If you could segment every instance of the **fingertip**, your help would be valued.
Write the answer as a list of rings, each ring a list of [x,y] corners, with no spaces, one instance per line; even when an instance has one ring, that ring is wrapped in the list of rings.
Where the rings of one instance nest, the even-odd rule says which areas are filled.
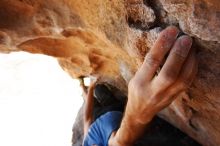
[[[193,49],[191,50],[189,55],[182,69],[180,76],[181,79],[185,84],[186,85],[190,86],[192,84],[193,80],[195,77],[198,71],[198,60],[196,58],[196,53],[195,48],[191,48]]]
[[[192,39],[191,37],[187,35],[182,35],[184,36],[180,36],[176,41],[173,47],[172,48],[171,54],[172,53],[174,53],[184,58],[188,58],[186,57],[190,54],[189,52],[191,51],[192,43]]]
[[[179,30],[177,27],[173,26],[170,26],[168,27],[161,32],[159,38],[157,40],[156,45],[157,47],[160,46],[165,50],[169,50],[172,46],[173,44],[176,40],[178,36],[180,31]]]
[[[193,42],[191,37],[187,35],[183,35],[178,38],[181,40],[181,46],[184,47],[190,47],[191,49],[192,43]]]
[[[180,30],[175,26],[169,26],[164,30],[168,32],[166,33],[168,33],[172,36],[173,36],[177,37],[180,32]]]

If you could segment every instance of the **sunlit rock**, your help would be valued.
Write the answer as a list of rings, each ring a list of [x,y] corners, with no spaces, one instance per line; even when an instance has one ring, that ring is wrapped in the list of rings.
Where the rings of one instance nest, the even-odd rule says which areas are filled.
[[[178,26],[184,33],[188,34],[194,38],[194,46],[198,51],[198,56],[200,60],[199,67],[199,72],[188,93],[181,94],[173,104],[159,114],[163,118],[189,135],[204,145],[211,146],[215,146],[220,145],[220,105],[219,101],[220,93],[220,62],[220,2],[217,0],[157,0],[153,1],[131,0],[120,1],[120,0],[105,1],[101,0],[15,0],[0,0],[0,50],[5,53],[13,51],[24,51],[49,55],[58,59],[62,68],[69,73],[72,77],[87,76],[100,76],[102,81],[116,86],[127,95],[127,84],[143,60],[145,55],[149,50],[156,39],[160,31],[165,27],[172,24]]]

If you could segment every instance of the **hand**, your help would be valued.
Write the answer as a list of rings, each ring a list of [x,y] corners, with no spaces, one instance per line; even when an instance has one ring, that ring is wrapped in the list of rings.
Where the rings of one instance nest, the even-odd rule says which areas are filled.
[[[97,77],[90,77],[90,86],[95,86],[97,83],[99,78]]]
[[[80,86],[83,87],[85,87],[84,80],[84,78],[83,77],[79,77],[78,80],[80,82]]]
[[[142,65],[136,73],[129,83],[128,92],[128,103],[126,108],[128,115],[129,115],[138,122],[143,124],[149,122],[154,116],[158,112],[169,105],[176,97],[179,93],[187,89],[190,85],[197,71],[197,62],[195,54],[195,50],[191,49],[192,40],[189,36],[185,35],[177,38],[179,31],[176,27],[172,26],[167,28],[160,33],[159,37],[153,47],[146,56],[144,61]],[[165,62],[158,75],[156,73],[163,61],[166,55],[170,50],[170,52]]]

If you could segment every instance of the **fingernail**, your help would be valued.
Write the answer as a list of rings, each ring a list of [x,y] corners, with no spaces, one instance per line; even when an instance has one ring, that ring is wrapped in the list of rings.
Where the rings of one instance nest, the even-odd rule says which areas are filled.
[[[177,38],[177,37],[179,33],[180,32],[178,28],[174,26],[171,26],[167,28],[167,36],[170,38]]]
[[[170,49],[170,46],[171,48],[176,39],[179,33],[180,32],[178,28],[173,26],[171,26],[167,28],[166,29],[163,36],[164,44],[162,47],[165,48]]]
[[[187,57],[187,56],[192,45],[192,38],[186,35],[181,37],[180,38],[180,48],[179,46],[177,51],[180,53],[181,56],[186,57]]]

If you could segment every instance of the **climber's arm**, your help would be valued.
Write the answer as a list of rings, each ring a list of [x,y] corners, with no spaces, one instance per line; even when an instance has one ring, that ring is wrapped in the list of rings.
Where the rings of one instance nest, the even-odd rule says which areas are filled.
[[[146,56],[143,64],[129,83],[128,92],[128,102],[126,108],[126,110],[119,129],[117,131],[113,132],[109,140],[109,146],[132,146],[137,139],[144,133],[146,127],[154,116],[161,110],[169,105],[175,98],[179,93],[187,89],[191,82],[197,71],[197,62],[195,57],[195,53],[192,49],[190,50],[192,42],[191,38],[188,36],[182,36],[177,39],[178,31],[177,27],[169,27],[163,31],[162,31],[158,39],[153,47]],[[169,51],[169,55],[158,75],[156,75],[159,67],[163,61],[164,58]]]
[[[82,96],[84,100],[85,101],[87,97],[88,88],[89,87],[85,86],[84,79],[85,78],[82,77],[78,78],[78,79],[80,83],[80,87],[82,88],[82,92],[83,92]]]
[[[91,86],[89,87],[87,96],[85,100],[84,111],[84,136],[86,135],[91,124],[93,120],[93,108],[94,102],[93,91],[95,86],[95,82],[93,82],[89,85]]]

